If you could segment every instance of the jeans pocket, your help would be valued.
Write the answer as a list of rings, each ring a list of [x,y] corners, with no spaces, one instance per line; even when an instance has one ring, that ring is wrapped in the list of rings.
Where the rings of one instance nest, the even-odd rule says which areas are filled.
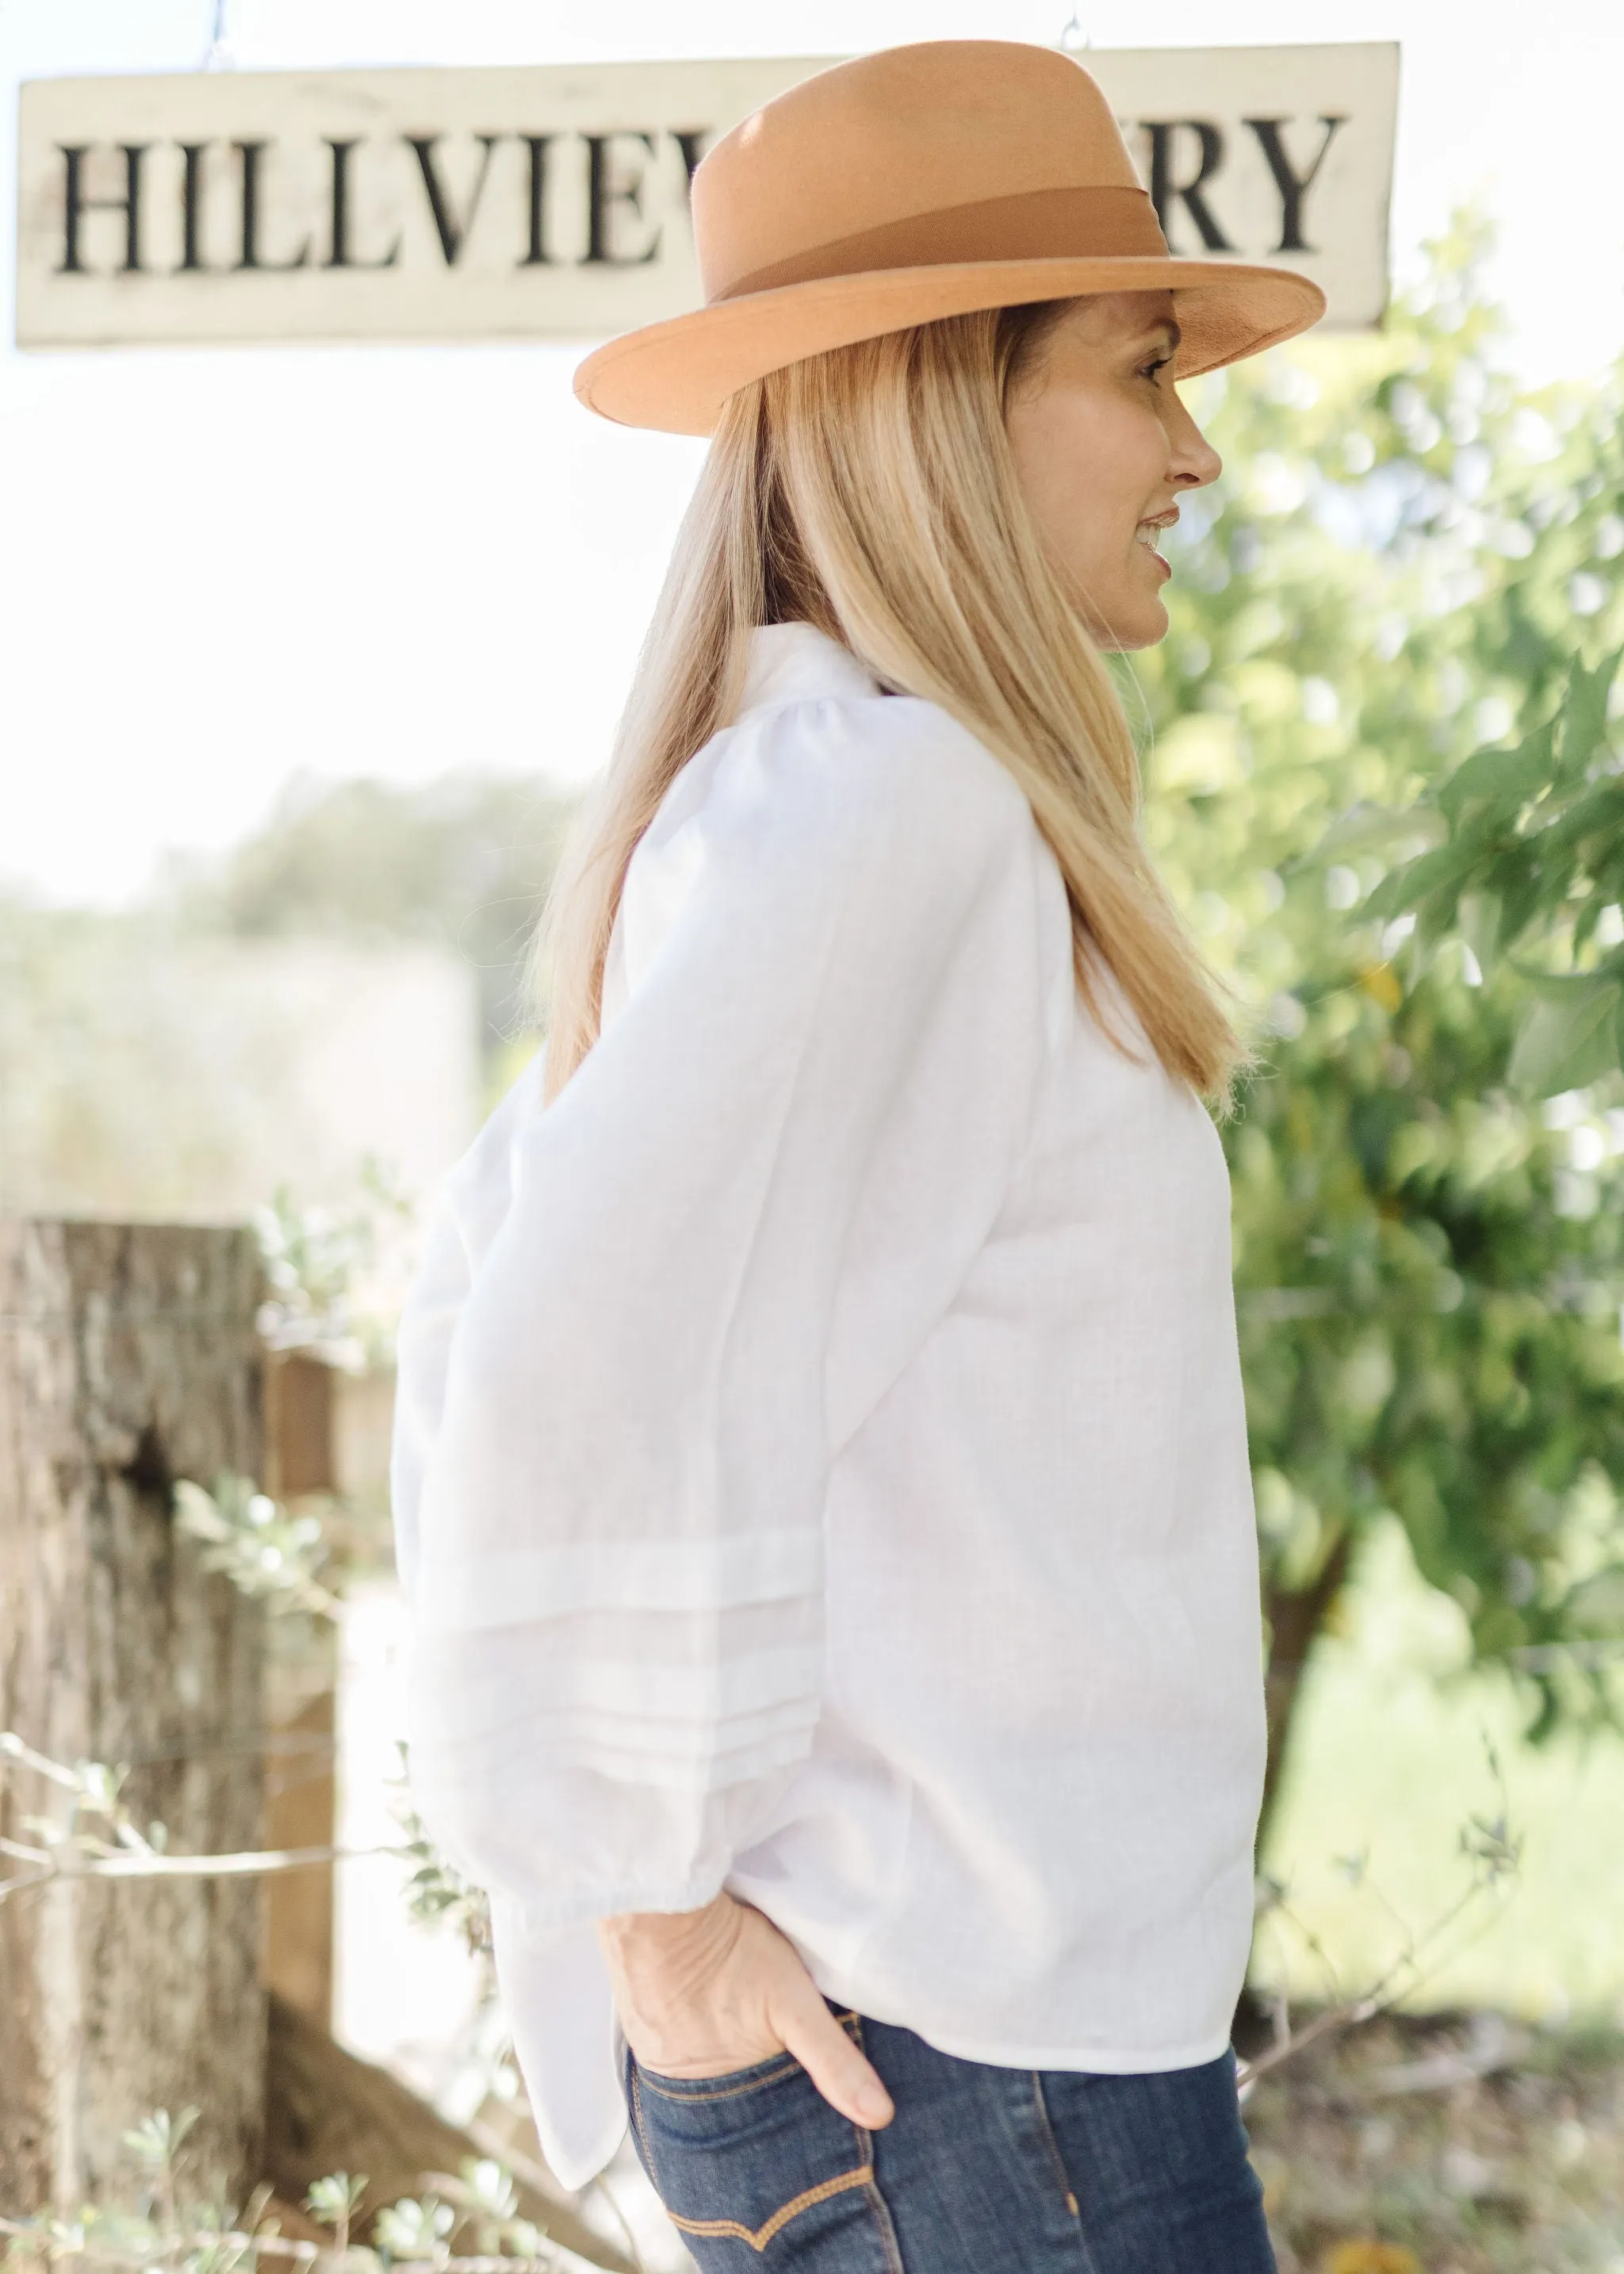
[[[674,2079],[643,2068],[627,2053],[628,2094],[636,2148],[653,2186],[702,2269],[741,2268],[760,2263],[884,2270],[891,2264],[882,2230],[889,2227],[876,2195],[870,2136],[824,2102],[800,2062],[786,2052],[728,2074],[703,2079]]]
[[[641,2080],[643,2090],[673,2099],[714,2100],[749,2092],[801,2066],[796,2058],[786,2050],[746,2067],[709,2077],[691,2079],[669,2076],[637,2062],[628,2047],[628,2068],[634,2077]]]

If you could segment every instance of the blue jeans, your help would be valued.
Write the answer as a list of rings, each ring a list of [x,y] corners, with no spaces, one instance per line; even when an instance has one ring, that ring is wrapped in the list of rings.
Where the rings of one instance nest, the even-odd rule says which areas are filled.
[[[938,2052],[912,2032],[836,2009],[886,2084],[898,2111],[891,2127],[870,2135],[833,2111],[788,2053],[722,2077],[681,2081],[643,2070],[627,2051],[624,2082],[637,2150],[651,2181],[704,2274],[1274,2274],[1275,2267],[1237,2101],[1232,2052],[1195,2068],[1131,2075],[1009,2069]]]

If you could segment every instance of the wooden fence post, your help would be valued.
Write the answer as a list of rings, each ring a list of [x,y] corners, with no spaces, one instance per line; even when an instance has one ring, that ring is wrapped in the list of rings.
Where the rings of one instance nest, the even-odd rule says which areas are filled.
[[[231,1853],[261,1844],[263,1610],[211,1574],[169,1514],[172,1480],[261,1472],[260,1264],[252,1234],[234,1230],[0,1221],[0,1722],[52,1758],[130,1764],[125,1795],[139,1821],[162,1821],[175,1850]],[[190,2173],[237,2201],[258,2174],[263,2127],[267,2007],[259,1976],[261,1886],[258,1879],[59,1882],[0,1902],[0,2210],[16,2214],[129,2189],[121,2133],[154,2108],[200,2107]],[[11,1763],[0,1779],[0,1832],[24,1839],[23,1818],[58,1809],[64,1796]]]
[[[331,1846],[335,1838],[336,1629],[302,1620],[270,1635],[267,1703],[267,1844],[285,1849]],[[336,1491],[341,1484],[335,1455],[336,1382],[334,1368],[320,1359],[297,1350],[269,1355],[265,1377],[265,1489],[280,1501]],[[335,1903],[333,1864],[313,1864],[268,1880],[266,1886],[264,1977],[267,1989],[325,2031],[332,2026]]]

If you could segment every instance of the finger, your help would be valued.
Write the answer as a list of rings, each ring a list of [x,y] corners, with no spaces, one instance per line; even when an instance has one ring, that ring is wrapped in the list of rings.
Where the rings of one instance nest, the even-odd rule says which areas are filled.
[[[821,2096],[841,2114],[865,2129],[881,2129],[893,2120],[895,2105],[878,2074],[808,1979],[804,1997],[793,1990],[775,2002],[774,2024],[787,2050],[798,2059]]]

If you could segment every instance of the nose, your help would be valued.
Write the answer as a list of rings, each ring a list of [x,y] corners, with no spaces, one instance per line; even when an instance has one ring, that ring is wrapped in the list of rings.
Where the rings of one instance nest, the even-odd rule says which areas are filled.
[[[1222,471],[1222,463],[1176,392],[1172,392],[1165,421],[1170,448],[1169,478],[1181,487],[1190,488],[1206,486],[1215,480]]]

